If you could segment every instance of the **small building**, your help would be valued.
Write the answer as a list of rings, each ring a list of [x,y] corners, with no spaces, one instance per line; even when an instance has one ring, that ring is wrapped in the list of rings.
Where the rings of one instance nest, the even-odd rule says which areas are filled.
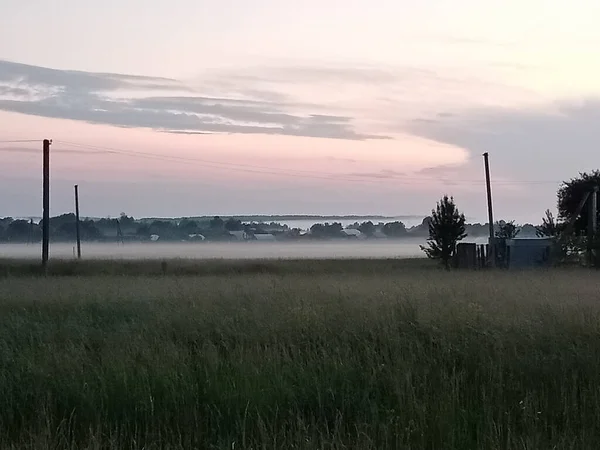
[[[274,235],[269,233],[257,233],[259,234],[254,234],[254,240],[268,242],[276,241],[276,239]]]
[[[550,254],[552,246],[552,240],[548,238],[515,238],[506,240],[506,250],[507,267],[511,269],[522,269],[546,266],[550,264]]]
[[[234,237],[234,240],[241,241],[249,240],[248,239],[248,234],[244,231],[229,231],[230,236]]]
[[[342,234],[350,238],[363,239],[364,237],[363,232],[362,234],[359,230],[353,229],[342,229]]]
[[[204,235],[200,234],[189,234],[188,236],[190,240],[199,241],[203,241],[206,239]]]

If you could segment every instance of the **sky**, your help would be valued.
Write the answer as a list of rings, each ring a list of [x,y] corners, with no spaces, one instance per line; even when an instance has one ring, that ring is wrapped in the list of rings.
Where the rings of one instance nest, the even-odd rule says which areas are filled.
[[[427,215],[444,193],[454,197],[460,210],[475,222],[487,219],[482,153],[489,152],[495,218],[538,223],[546,209],[556,210],[556,191],[562,181],[600,166],[600,29],[596,25],[600,5],[598,1],[518,0],[420,0],[305,0],[301,2],[225,0],[107,0],[100,2],[27,0],[1,0],[0,13],[0,216],[41,216],[41,139],[51,139],[51,215],[73,211],[73,184],[79,184],[82,216],[106,217],[125,212],[136,217],[269,214]]]

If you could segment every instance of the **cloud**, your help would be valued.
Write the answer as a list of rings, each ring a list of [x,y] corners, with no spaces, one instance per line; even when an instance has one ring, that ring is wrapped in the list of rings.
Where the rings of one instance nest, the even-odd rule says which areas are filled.
[[[5,86],[0,86],[0,96],[11,96],[22,97],[27,96],[30,94],[30,90],[24,88]]]
[[[348,176],[366,179],[396,179],[406,177],[406,173],[398,172],[397,171],[384,169],[376,172],[356,172],[348,174]]]
[[[591,98],[580,101],[563,101],[548,104],[544,107],[519,110],[511,108],[480,108],[459,112],[447,117],[440,117],[428,122],[412,122],[408,129],[410,133],[447,144],[455,145],[466,149],[479,158],[485,152],[489,152],[492,177],[495,173],[502,176],[521,180],[557,182],[575,175],[580,171],[598,168],[597,156],[600,145],[600,98]]]
[[[144,127],[166,132],[195,134],[216,133],[270,134],[354,140],[379,139],[386,137],[355,131],[351,116],[303,112],[298,111],[298,105],[286,101],[286,96],[277,92],[246,85],[246,93],[261,100],[223,96],[201,96],[178,80],[143,76],[50,69],[0,60],[0,110],[38,116],[76,120],[123,127]],[[187,92],[187,95],[142,95],[149,91]]]
[[[130,89],[185,89],[184,85],[179,81],[167,78],[107,73],[98,73],[70,70],[60,70],[0,60],[0,82],[29,86],[44,86],[61,88],[66,90],[91,92],[121,89],[125,88]]]

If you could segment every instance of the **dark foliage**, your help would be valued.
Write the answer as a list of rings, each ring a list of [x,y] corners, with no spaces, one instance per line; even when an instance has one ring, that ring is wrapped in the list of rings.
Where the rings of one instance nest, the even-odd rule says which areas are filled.
[[[567,222],[574,217],[578,205],[585,194],[593,190],[595,186],[600,186],[600,170],[595,170],[590,173],[582,173],[577,177],[563,183],[558,191],[558,218],[562,221]],[[573,232],[578,235],[585,233],[587,229],[588,219],[588,208],[584,207],[579,216],[575,219]],[[600,195],[597,200],[600,200]]]
[[[556,237],[559,235],[560,227],[550,210],[546,210],[545,215],[542,219],[542,224],[536,228],[536,233],[538,237]]]
[[[520,230],[515,224],[514,220],[509,222],[497,222],[497,230],[495,233],[495,237],[502,239],[513,239],[519,234]]]
[[[432,210],[431,220],[429,222],[429,238],[426,246],[421,246],[421,248],[430,259],[440,259],[446,269],[450,269],[450,262],[455,252],[457,243],[467,236],[465,229],[465,216],[456,207],[453,197],[449,198],[446,194],[437,204],[436,210]]]

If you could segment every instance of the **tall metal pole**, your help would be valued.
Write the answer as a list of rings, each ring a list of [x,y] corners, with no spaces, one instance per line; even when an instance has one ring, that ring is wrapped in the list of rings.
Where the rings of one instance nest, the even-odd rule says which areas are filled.
[[[78,185],[74,185],[75,195],[75,202],[76,224],[76,229],[77,251],[77,258],[81,260],[81,249],[80,230],[80,226],[79,203],[79,198]]]
[[[49,240],[50,200],[50,140],[46,139],[43,142],[43,222],[42,233],[43,231],[42,248],[42,265],[45,271],[46,270],[49,254]]]
[[[495,266],[494,224],[493,213],[492,198],[491,185],[489,165],[489,156],[487,152],[483,154],[484,160],[486,181],[487,193],[488,216],[489,226],[489,255],[491,260],[492,266]]]

